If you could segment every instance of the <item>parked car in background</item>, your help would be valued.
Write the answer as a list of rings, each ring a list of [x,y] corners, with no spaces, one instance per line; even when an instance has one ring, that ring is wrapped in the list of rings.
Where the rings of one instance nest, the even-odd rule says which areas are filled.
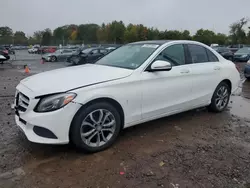
[[[215,50],[224,57],[224,58],[229,60],[232,61],[234,60],[234,54],[229,48],[225,47],[213,47],[214,51]]]
[[[110,52],[115,50],[119,47],[107,47],[106,49]]]
[[[234,61],[239,62],[247,62],[250,58],[250,47],[244,47],[238,50],[238,51],[234,53]]]
[[[213,48],[214,47],[218,47],[220,45],[218,44],[212,44],[209,46]]]
[[[10,57],[8,51],[5,47],[1,46],[0,47],[0,55],[4,57],[5,58],[1,58],[0,62],[2,63],[2,62],[10,59]]]
[[[228,46],[229,50],[233,52],[234,53],[239,50],[239,49],[244,47],[244,45],[242,44],[236,44]]]
[[[28,53],[32,54],[37,53],[40,47],[36,46],[37,47],[33,47],[29,49],[28,48]]]
[[[76,51],[75,49],[61,49],[57,50],[53,53],[49,53],[42,56],[42,59],[49,62],[64,61]]]
[[[8,53],[14,55],[15,53],[15,51],[12,46],[5,46],[5,47],[8,51]]]
[[[145,41],[128,44],[121,47],[103,57],[94,64],[87,64],[76,67],[66,68],[40,73],[22,80],[17,87],[15,99],[15,118],[17,125],[21,128],[28,139],[33,142],[51,144],[66,144],[70,142],[85,151],[96,152],[103,150],[111,146],[117,139],[122,129],[138,124],[196,108],[206,106],[212,111],[221,112],[227,107],[231,94],[238,88],[240,81],[240,75],[234,63],[223,58],[208,46],[198,42],[181,41]]]
[[[2,63],[7,60],[6,57],[0,54],[0,64],[4,64]]]
[[[250,80],[250,61],[249,59],[245,66],[244,70],[244,74],[247,79]]]
[[[89,63],[93,63],[97,60],[106,55],[109,51],[108,49],[102,48],[86,48],[88,49],[81,50],[79,51],[78,49],[77,53],[72,54],[70,57],[68,57],[66,61],[70,64],[68,65],[77,65]]]

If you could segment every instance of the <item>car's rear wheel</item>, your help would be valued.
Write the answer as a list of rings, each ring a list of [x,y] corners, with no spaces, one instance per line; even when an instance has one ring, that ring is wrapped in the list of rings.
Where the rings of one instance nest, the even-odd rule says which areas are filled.
[[[86,152],[98,152],[103,150],[111,146],[115,141],[119,135],[121,128],[121,120],[120,115],[116,108],[110,104],[105,102],[100,102],[87,106],[86,108],[82,108],[75,116],[71,125],[70,134],[70,140],[79,148]]]
[[[225,82],[221,82],[217,87],[215,90],[211,100],[211,104],[209,105],[209,109],[214,112],[221,112],[227,107],[230,97],[231,92],[230,89],[229,85]]]
[[[57,60],[56,56],[51,56],[51,62],[56,62]]]

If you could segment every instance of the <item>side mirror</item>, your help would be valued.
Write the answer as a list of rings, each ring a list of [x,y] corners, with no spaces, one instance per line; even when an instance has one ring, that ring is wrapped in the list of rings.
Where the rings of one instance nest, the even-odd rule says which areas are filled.
[[[172,69],[172,66],[170,62],[160,60],[156,60],[156,61],[152,63],[150,68],[148,70],[149,72],[162,71],[168,71]]]

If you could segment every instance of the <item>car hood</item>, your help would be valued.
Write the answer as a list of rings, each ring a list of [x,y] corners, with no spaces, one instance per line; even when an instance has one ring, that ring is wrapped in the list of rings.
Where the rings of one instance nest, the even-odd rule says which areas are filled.
[[[35,96],[43,95],[67,91],[72,90],[77,88],[91,85],[123,78],[128,76],[132,74],[133,70],[119,68],[107,66],[98,65],[94,64],[87,64],[73,67],[63,68],[55,70],[45,72],[31,76],[22,80],[21,83],[32,91],[35,92]]]
[[[248,55],[248,53],[237,53],[233,54],[238,56],[241,55]]]

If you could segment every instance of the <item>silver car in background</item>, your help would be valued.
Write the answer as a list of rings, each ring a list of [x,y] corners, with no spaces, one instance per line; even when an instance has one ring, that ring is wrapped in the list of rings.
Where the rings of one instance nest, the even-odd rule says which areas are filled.
[[[64,61],[76,51],[76,49],[59,49],[57,50],[53,53],[49,53],[42,56],[42,59],[49,62]]]

